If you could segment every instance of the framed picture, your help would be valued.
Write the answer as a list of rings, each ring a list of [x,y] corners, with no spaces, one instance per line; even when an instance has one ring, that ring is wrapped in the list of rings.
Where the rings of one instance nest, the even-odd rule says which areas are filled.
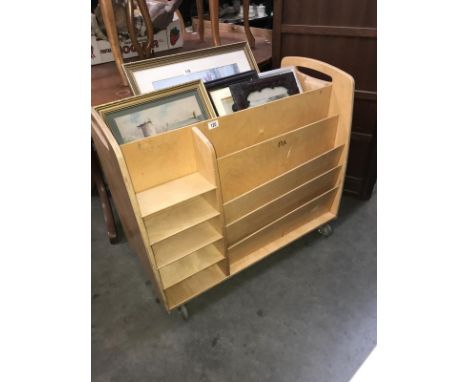
[[[234,112],[233,107],[234,103],[229,86],[233,84],[240,83],[253,80],[258,78],[258,74],[256,70],[252,70],[247,72],[211,81],[205,83],[205,86],[213,104],[215,110],[218,116],[230,114]]]
[[[234,102],[233,108],[235,111],[257,106],[295,94],[300,93],[293,73],[289,72],[273,76],[232,85],[229,85]]]
[[[121,100],[99,106],[95,108],[101,115],[119,144],[123,144],[186,126],[204,120],[212,118],[216,116],[202,82],[198,80],[185,84],[163,90]]]
[[[134,94],[144,94],[156,90],[160,90],[170,86],[178,85],[193,80],[201,80],[205,82],[252,70],[258,71],[258,67],[247,42],[242,42],[233,44],[186,52],[123,64],[123,68],[131,88]]]
[[[265,78],[275,76],[281,74],[292,72],[295,78],[296,83],[300,93],[304,92],[303,91],[302,87],[298,78],[295,67],[291,66],[288,67],[285,67],[268,71],[264,72],[262,72],[258,74],[259,78]]]

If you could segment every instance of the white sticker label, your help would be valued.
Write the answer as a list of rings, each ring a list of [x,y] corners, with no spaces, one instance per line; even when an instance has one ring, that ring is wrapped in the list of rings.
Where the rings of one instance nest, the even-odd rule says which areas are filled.
[[[208,129],[211,129],[209,130],[219,127],[219,123],[218,120],[215,120],[208,123]]]

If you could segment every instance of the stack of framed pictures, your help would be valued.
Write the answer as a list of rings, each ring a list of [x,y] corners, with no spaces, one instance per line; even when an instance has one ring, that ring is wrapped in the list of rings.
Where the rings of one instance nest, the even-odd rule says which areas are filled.
[[[219,116],[223,116],[244,109],[302,92],[301,87],[293,67],[260,73],[247,42],[238,43],[123,64],[124,71],[135,96],[96,107],[97,111],[101,114],[120,145]]]
[[[252,70],[258,72],[258,68],[256,62],[250,49],[246,42],[232,44],[193,51],[185,52],[173,55],[154,58],[136,62],[123,64],[123,67],[133,93],[137,95],[146,93],[195,80],[201,80],[204,82],[215,80]]]
[[[237,84],[241,86],[247,82],[255,80],[259,78],[257,71],[253,70],[211,81],[205,83],[205,86],[209,95],[217,115],[221,116],[233,113],[236,109],[233,97],[231,91],[231,86]]]
[[[247,82],[234,84],[229,87],[230,89],[233,101],[233,111],[235,111],[257,106],[292,95],[300,93],[300,85],[298,81],[293,68],[285,70],[266,72],[260,75],[259,79],[254,80]]]

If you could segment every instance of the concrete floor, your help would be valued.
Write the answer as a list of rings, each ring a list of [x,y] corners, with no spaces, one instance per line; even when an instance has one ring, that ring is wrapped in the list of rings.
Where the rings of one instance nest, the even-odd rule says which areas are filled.
[[[369,202],[362,202],[344,196],[339,219],[333,223],[334,233],[330,238],[324,238],[313,232],[190,302],[188,306],[191,316],[185,323],[176,311],[169,316],[154,300],[152,289],[136,256],[131,253],[125,240],[116,245],[110,245],[106,237],[101,208],[97,197],[92,197],[92,375],[94,382],[160,381],[165,382],[193,381],[240,382],[328,382],[349,381],[376,344],[376,193]]]

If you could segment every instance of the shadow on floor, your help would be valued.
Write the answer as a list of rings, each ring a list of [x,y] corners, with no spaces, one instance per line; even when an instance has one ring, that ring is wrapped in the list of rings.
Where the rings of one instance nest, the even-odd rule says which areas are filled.
[[[93,381],[256,381],[348,381],[376,345],[376,193],[369,202],[363,202],[344,196],[339,217],[333,224],[335,231],[331,237],[325,238],[312,232],[189,302],[190,319],[184,322],[177,313],[168,315],[161,306],[155,303],[151,287],[136,256],[130,250],[125,240],[116,245],[110,245],[105,236],[105,230],[98,199],[92,198],[92,369]]]

